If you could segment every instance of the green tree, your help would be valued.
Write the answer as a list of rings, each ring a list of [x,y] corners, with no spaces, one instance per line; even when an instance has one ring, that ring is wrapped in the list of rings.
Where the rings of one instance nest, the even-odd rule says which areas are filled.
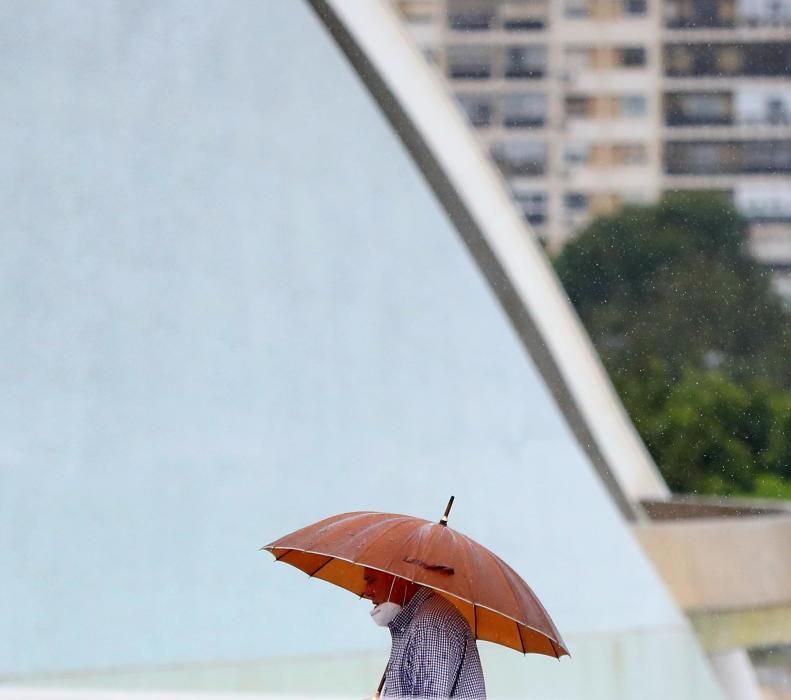
[[[748,493],[752,490],[761,455],[765,449],[769,422],[766,392],[737,385],[720,372],[688,372],[672,389],[661,412],[652,423],[645,436],[662,469],[669,486],[674,490],[722,493]]]
[[[728,202],[714,195],[691,194],[671,196],[654,207],[624,210],[618,214],[596,220],[562,251],[556,261],[556,270],[608,368],[615,372],[635,372],[643,365],[646,354],[656,354],[666,362],[676,380],[687,366],[703,368],[722,365],[736,375],[773,374],[775,380],[785,380],[786,362],[778,362],[777,354],[785,343],[787,313],[771,288],[768,273],[745,252],[745,223]]]
[[[763,467],[775,477],[785,480],[791,485],[791,392],[777,392],[769,399],[769,406],[771,413],[771,419],[767,439],[766,449],[762,457]]]
[[[672,489],[708,493],[754,493],[783,495],[791,480],[791,368],[787,358],[791,337],[791,314],[772,290],[768,273],[746,253],[746,224],[727,200],[716,195],[696,193],[670,196],[655,206],[626,209],[615,215],[594,220],[555,260],[557,272],[600,354],[627,409]]]

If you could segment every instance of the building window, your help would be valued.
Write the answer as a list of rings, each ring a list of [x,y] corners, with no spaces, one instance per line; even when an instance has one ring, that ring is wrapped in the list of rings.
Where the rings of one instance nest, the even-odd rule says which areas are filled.
[[[791,42],[756,42],[754,43],[739,43],[728,45],[719,44],[679,45],[668,45],[665,50],[665,70],[669,76],[720,76],[724,75],[767,76],[791,76]]]
[[[494,25],[496,13],[496,5],[486,0],[449,0],[447,13],[449,29],[463,31],[487,31]]]
[[[619,98],[620,111],[623,116],[628,117],[640,117],[645,115],[647,111],[647,102],[645,96],[641,95],[626,95]]]
[[[767,99],[765,112],[767,123],[773,125],[786,125],[791,123],[791,111],[782,96],[771,96]]]
[[[647,12],[647,0],[622,0],[622,8],[623,14],[630,16],[644,16]]]
[[[545,72],[546,60],[546,47],[542,46],[512,46],[506,48],[505,57],[505,77],[510,78],[542,78]]]
[[[734,174],[740,172],[740,145],[732,143],[704,142],[670,142],[665,145],[665,171],[671,174],[699,175],[722,174]]]
[[[735,46],[720,47],[717,56],[717,63],[721,73],[727,75],[738,75],[742,73],[744,69],[744,54],[741,47]]]
[[[529,191],[525,192],[513,192],[514,201],[520,209],[525,219],[532,225],[540,225],[546,222],[547,216],[547,196],[545,192],[535,191]]]
[[[590,10],[588,0],[565,0],[564,11],[565,16],[571,18],[586,18],[590,16]]]
[[[565,100],[565,113],[567,117],[575,117],[586,118],[590,116],[592,112],[592,99],[587,96],[575,95],[577,96],[568,96]]]
[[[510,128],[529,127],[539,127],[545,124],[547,108],[547,98],[545,94],[539,93],[513,93],[503,96],[503,125]]]
[[[564,161],[570,165],[584,164],[588,162],[590,155],[590,146],[586,143],[577,142],[567,143],[564,150]]]
[[[741,45],[743,71],[744,75],[759,76],[791,76],[791,41],[779,42],[747,44]]]
[[[487,46],[450,46],[447,53],[448,65],[448,74],[450,78],[484,79],[491,77],[492,70],[491,65],[491,49]]]
[[[770,0],[767,2],[743,2],[740,8],[740,14],[742,14],[743,20],[752,26],[770,26],[779,23],[787,23],[791,22],[791,6],[786,0]]]
[[[485,94],[457,93],[457,98],[472,125],[479,127],[489,126],[491,122],[493,110],[493,100],[491,96]]]
[[[667,75],[674,76],[687,76],[693,74],[695,69],[695,58],[691,47],[684,45],[668,46],[665,51],[665,70]]]
[[[501,5],[502,21],[503,27],[510,31],[531,31],[540,30],[546,28],[549,12],[548,0],[527,0],[526,2],[506,4]]]
[[[585,193],[579,192],[567,192],[564,196],[564,207],[570,212],[583,212],[587,210],[588,206],[588,197]]]
[[[546,165],[546,144],[542,142],[520,142],[506,141],[493,144],[491,150],[492,156],[505,176],[534,176],[544,174]]]
[[[645,48],[641,47],[625,47],[618,50],[618,64],[625,67],[641,67],[646,65],[646,55]]]
[[[740,144],[742,166],[741,171],[747,173],[791,173],[791,141],[750,141]]]
[[[665,98],[665,121],[668,126],[720,125],[733,124],[734,116],[731,93],[711,93],[668,93]]]
[[[733,0],[663,0],[666,27],[675,28],[688,28],[692,29],[726,27],[734,27],[735,15]],[[751,4],[756,5],[762,4],[763,0],[759,0],[757,3],[740,1],[739,5],[744,5],[745,9]]]

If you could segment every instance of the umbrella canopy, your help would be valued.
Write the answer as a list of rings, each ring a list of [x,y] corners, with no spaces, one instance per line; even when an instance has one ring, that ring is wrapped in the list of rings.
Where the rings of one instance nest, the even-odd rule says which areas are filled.
[[[361,596],[365,590],[364,571],[368,568],[388,573],[433,589],[444,596],[458,608],[467,620],[475,638],[492,642],[526,653],[538,653],[558,658],[569,653],[547,612],[534,593],[518,574],[489,550],[462,534],[446,526],[447,515],[438,523],[403,515],[373,512],[356,512],[336,515],[291,533],[263,547],[281,561],[296,567],[309,575],[332,583]]]

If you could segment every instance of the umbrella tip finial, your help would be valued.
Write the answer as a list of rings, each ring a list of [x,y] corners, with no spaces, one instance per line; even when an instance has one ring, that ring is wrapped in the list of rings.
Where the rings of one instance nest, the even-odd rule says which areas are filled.
[[[451,509],[456,496],[451,496],[444,513],[442,517],[439,522],[440,525],[447,526],[448,518]]]

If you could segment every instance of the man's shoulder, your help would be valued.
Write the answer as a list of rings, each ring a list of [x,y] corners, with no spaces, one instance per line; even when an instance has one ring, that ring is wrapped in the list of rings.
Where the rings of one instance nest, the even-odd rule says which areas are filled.
[[[457,629],[461,632],[466,632],[469,627],[464,617],[452,603],[439,593],[432,591],[421,604],[414,614],[413,621],[413,626],[426,626],[439,627],[445,629]]]

